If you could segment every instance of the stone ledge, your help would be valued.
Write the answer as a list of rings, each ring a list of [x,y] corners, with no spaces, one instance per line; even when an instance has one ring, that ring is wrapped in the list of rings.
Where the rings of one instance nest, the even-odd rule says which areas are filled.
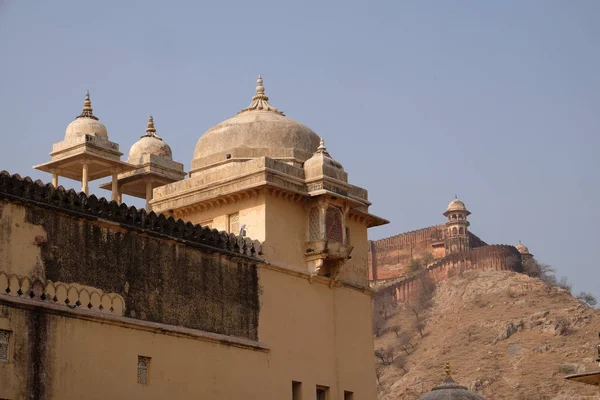
[[[147,321],[142,321],[125,317],[108,315],[93,311],[89,311],[73,309],[66,310],[62,306],[50,304],[45,304],[38,301],[12,297],[5,295],[0,295],[0,305],[5,305],[27,310],[39,310],[46,313],[63,317],[80,319],[93,322],[118,326],[130,329],[140,330],[154,333],[205,341],[223,345],[257,351],[270,352],[270,347],[260,342],[242,338],[213,333],[177,326]]]

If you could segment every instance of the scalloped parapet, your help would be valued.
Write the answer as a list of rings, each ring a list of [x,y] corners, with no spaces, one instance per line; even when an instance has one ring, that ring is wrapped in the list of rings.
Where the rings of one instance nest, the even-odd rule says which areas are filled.
[[[0,198],[16,199],[25,202],[30,202],[40,206],[58,207],[64,212],[87,218],[105,220],[117,223],[126,229],[141,230],[148,234],[182,240],[192,244],[219,249],[225,252],[231,252],[255,259],[261,259],[262,251],[261,243],[255,240],[222,232],[178,219],[151,212],[122,204],[102,198],[98,199],[94,194],[89,196],[72,190],[65,190],[61,185],[57,188],[50,184],[45,184],[39,180],[33,181],[30,177],[21,178],[18,174],[12,175],[3,170],[0,174]]]
[[[100,289],[74,284],[48,281],[44,283],[40,279],[32,280],[27,277],[19,276],[15,274],[7,274],[0,271],[0,296],[8,296],[29,299],[46,303],[61,305],[73,309],[78,309],[98,312],[121,316],[125,316],[125,303],[123,297],[116,293],[105,293]]]

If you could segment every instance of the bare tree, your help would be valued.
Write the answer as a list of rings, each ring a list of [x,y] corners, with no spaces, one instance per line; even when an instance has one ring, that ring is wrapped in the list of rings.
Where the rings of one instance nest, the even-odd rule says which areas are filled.
[[[568,279],[569,278],[562,276],[558,282],[557,286],[565,290],[570,293],[571,293],[572,286],[568,281]]]
[[[433,254],[430,252],[425,252],[422,257],[421,260],[422,265],[426,268],[428,266],[434,262],[435,262],[435,258]]]
[[[393,347],[389,346],[387,348],[383,349],[384,348],[379,348],[375,350],[375,356],[379,359],[381,364],[385,366],[391,365],[394,360],[394,354]]]
[[[414,314],[417,321],[420,321],[423,313],[428,310],[431,306],[433,297],[435,290],[435,282],[429,278],[426,274],[422,274],[417,281],[418,283],[417,295],[415,297],[407,306],[408,310],[409,310]]]
[[[421,270],[422,266],[421,261],[417,259],[411,258],[408,268],[409,273],[416,273]]]
[[[415,327],[416,329],[419,333],[422,339],[424,336],[424,330],[426,325],[424,323],[420,322],[421,323],[417,323],[417,325]]]
[[[404,351],[406,355],[410,355],[412,350],[414,349],[414,345],[411,343],[412,339],[412,335],[407,332],[403,332],[399,335],[398,340],[398,345],[400,349]]]
[[[596,297],[591,294],[591,293],[581,291],[577,297],[579,300],[585,303],[591,307],[594,307],[597,303]]]
[[[395,333],[397,338],[398,338],[401,330],[401,327],[398,325],[394,325],[389,328]]]
[[[396,368],[400,369],[405,373],[406,373],[408,372],[407,367],[407,360],[406,356],[400,355],[398,357],[397,355],[393,363]]]
[[[385,320],[381,315],[379,312],[378,312],[373,311],[372,316],[373,333],[376,337],[380,337],[383,332],[384,334]]]
[[[376,378],[379,385],[381,385],[381,378],[383,374],[384,368],[382,365],[378,364],[376,367],[375,371],[376,373]]]

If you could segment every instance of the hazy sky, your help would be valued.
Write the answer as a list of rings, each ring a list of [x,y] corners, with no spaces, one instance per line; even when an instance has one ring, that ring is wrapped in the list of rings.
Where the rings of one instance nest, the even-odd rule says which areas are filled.
[[[442,212],[456,193],[472,212],[470,229],[488,243],[515,244],[521,239],[539,260],[558,267],[558,276],[567,275],[577,290],[593,291],[600,299],[600,267],[596,259],[600,225],[599,147],[600,117],[599,1],[338,1],[233,1],[0,1],[0,120],[1,126],[0,169],[49,181],[51,177],[30,167],[48,160],[52,143],[62,140],[66,126],[80,113],[86,89],[90,90],[95,114],[107,125],[110,139],[119,143],[124,154],[144,132],[148,115],[154,115],[158,132],[172,147],[176,158],[189,168],[195,143],[204,131],[248,105],[253,95],[257,73],[261,73],[272,104],[322,135],[332,156],[343,164],[352,183],[368,189],[373,212],[392,221],[389,225],[371,230],[374,239],[443,222]],[[61,180],[66,187],[80,188],[77,182]],[[92,185],[93,192],[110,195]]]

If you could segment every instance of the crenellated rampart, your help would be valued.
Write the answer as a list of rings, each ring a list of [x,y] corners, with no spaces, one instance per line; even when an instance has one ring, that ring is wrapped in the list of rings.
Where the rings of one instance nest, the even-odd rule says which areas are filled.
[[[488,245],[481,247],[475,248],[470,251],[450,255],[441,259],[427,268],[420,273],[410,276],[406,276],[386,286],[376,289],[379,296],[388,295],[392,296],[395,301],[404,303],[409,302],[418,294],[422,287],[422,278],[435,283],[439,282],[464,271],[469,270],[489,270],[522,272],[521,256],[516,247],[508,245]]]

